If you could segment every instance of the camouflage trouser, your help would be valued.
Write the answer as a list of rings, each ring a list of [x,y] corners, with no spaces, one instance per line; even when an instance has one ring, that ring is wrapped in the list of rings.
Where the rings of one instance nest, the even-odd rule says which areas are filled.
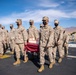
[[[11,40],[10,43],[10,47],[12,50],[13,53],[15,49],[15,44],[14,40]]]
[[[3,45],[4,50],[6,50],[6,42],[4,42]]]
[[[60,57],[61,59],[64,55],[64,51],[62,43],[61,45],[55,46],[53,49],[54,60],[56,57],[56,53],[58,49],[59,58]]]
[[[3,49],[3,45],[1,41],[0,44],[0,54],[3,54],[4,53]]]
[[[44,47],[40,47],[40,63],[42,66],[45,62],[45,58],[46,48]],[[52,51],[52,47],[51,47],[47,49],[47,52],[49,57],[50,63],[53,62],[53,58]]]
[[[9,47],[9,40],[7,39],[6,45],[7,43],[7,50]]]
[[[21,50],[23,57],[25,53],[24,52],[24,44],[15,44],[15,46],[16,58],[19,59],[20,57],[20,52]]]
[[[64,53],[65,55],[68,54],[68,44],[67,44],[62,48],[64,49]]]

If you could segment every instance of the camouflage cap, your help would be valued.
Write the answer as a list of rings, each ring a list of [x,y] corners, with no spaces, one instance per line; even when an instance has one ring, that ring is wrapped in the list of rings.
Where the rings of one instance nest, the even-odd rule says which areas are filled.
[[[29,22],[34,22],[34,20],[30,20]]]
[[[57,20],[53,20],[55,21],[53,22],[58,24],[60,22]]]
[[[17,19],[16,23],[21,22],[22,22],[22,19]]]
[[[48,20],[49,22],[49,18],[46,16],[45,15],[42,19],[42,22],[44,20]]]
[[[3,30],[5,27],[6,26],[2,26]]]

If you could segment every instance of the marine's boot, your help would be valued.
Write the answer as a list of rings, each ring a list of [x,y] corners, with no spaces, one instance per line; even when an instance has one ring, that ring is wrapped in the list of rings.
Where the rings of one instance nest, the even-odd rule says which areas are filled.
[[[42,66],[39,68],[38,72],[42,72],[44,69],[44,65],[40,65]]]
[[[62,58],[59,58],[58,63],[61,63],[62,62]]]
[[[28,62],[28,57],[25,57],[27,58],[23,60],[25,61],[23,61],[24,63]]]
[[[14,54],[13,50],[11,53],[10,51],[10,54]]]
[[[61,57],[64,58],[64,55]]]
[[[57,62],[54,60],[53,63],[54,64]]]
[[[50,63],[49,67],[50,69],[53,68],[54,62]]]
[[[4,56],[2,55],[4,54],[0,54],[0,57]]]
[[[14,65],[19,65],[20,63],[20,59],[16,59],[18,60],[12,64]]]

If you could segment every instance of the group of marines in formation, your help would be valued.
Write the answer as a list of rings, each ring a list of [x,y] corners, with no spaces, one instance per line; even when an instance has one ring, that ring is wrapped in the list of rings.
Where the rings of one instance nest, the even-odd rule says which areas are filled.
[[[68,45],[69,37],[65,30],[65,29],[60,26],[59,27],[59,22],[58,20],[54,20],[54,24],[55,26],[53,29],[49,24],[48,26],[49,20],[50,19],[46,16],[45,15],[42,19],[42,24],[40,24],[40,30],[36,30],[38,29],[34,26],[34,20],[30,20],[29,22],[30,26],[28,30],[25,29],[22,25],[22,21],[21,19],[17,19],[16,24],[17,22],[17,26],[16,30],[13,26],[13,24],[10,24],[10,32],[6,31],[4,27],[0,25],[0,57],[4,55],[5,49],[7,49],[7,46],[9,46],[9,44],[12,51],[11,50],[12,55],[15,51],[16,55],[16,61],[12,64],[15,65],[19,65],[20,63],[20,51],[21,51],[24,58],[23,62],[26,63],[28,60],[28,56],[26,50],[24,50],[24,45],[27,45],[28,41],[29,43],[31,38],[32,39],[38,41],[39,41],[39,52],[40,68],[39,67],[38,72],[42,72],[44,69],[45,59],[45,55],[47,54],[49,58],[49,68],[51,69],[55,63],[56,62],[57,52],[58,50],[58,63],[61,63],[63,58],[68,55]]]

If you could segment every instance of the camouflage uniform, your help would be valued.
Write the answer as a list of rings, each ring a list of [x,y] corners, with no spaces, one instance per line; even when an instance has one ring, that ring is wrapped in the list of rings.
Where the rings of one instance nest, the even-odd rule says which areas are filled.
[[[67,32],[65,31],[64,30],[63,37],[63,42],[64,52],[67,57],[68,54],[68,48],[69,36]]]
[[[62,59],[64,54],[63,51],[63,28],[59,26],[55,26],[57,27],[54,27],[54,51],[53,49],[54,57],[55,60],[56,56],[56,52],[58,48],[59,58],[62,58],[60,59],[59,60],[60,63]],[[56,20],[55,21],[58,25],[59,22]]]
[[[2,56],[4,52],[3,49],[3,31],[1,27],[1,24],[0,26],[0,56]]]
[[[40,24],[40,28],[39,33],[40,33],[43,27],[43,24]]]
[[[12,50],[12,54],[14,52],[15,46],[15,29],[14,29],[12,24],[9,26],[13,28],[11,29],[9,34],[10,36],[9,37],[10,47]]]
[[[9,42],[10,44],[9,39],[10,41],[9,37],[10,35],[8,31],[7,32],[7,50],[9,47]]]
[[[28,41],[30,38],[34,38],[36,41],[39,37],[39,34],[37,29],[34,25],[30,25],[29,29],[28,30]],[[31,22],[34,24],[34,21],[32,20],[28,21]]]
[[[20,49],[24,57],[24,54],[25,54],[26,57],[26,50],[25,53],[24,52],[24,44],[28,43],[27,42],[28,37],[27,32],[23,26],[22,25],[22,20],[21,19],[17,19],[16,23],[20,25],[18,27],[15,31],[15,49],[17,61],[13,64],[15,65],[20,64]],[[26,59],[25,57],[24,61]]]
[[[28,42],[33,43],[38,43],[39,35],[37,28],[34,26],[34,20],[30,20],[29,22],[30,26],[28,30]],[[34,55],[37,54],[35,52],[31,52],[32,55],[31,59],[34,59]]]
[[[3,42],[4,52],[6,52],[7,46],[6,48],[7,42],[7,29],[6,31],[4,26],[2,26],[3,32]]]
[[[76,42],[76,33],[72,35],[74,36],[74,42]]]
[[[45,18],[44,16],[42,21],[44,22],[45,20],[47,23],[48,24],[44,25],[40,32],[40,62],[41,66],[39,70],[38,71],[38,72],[42,72],[44,70],[45,56],[46,50],[47,52],[49,57],[50,63],[49,68],[52,68],[53,66],[53,61],[52,48],[53,44],[52,46],[53,38],[52,40],[53,35],[53,31],[52,27],[49,26],[48,23],[49,18],[45,16]]]
[[[53,31],[53,30],[48,24],[45,28],[44,26],[40,34],[41,38],[40,36],[40,64],[44,64],[45,63],[45,59],[44,59],[46,48],[49,55],[50,63],[53,62],[52,51],[52,37],[51,39]],[[49,46],[51,47],[47,49],[47,46]]]

